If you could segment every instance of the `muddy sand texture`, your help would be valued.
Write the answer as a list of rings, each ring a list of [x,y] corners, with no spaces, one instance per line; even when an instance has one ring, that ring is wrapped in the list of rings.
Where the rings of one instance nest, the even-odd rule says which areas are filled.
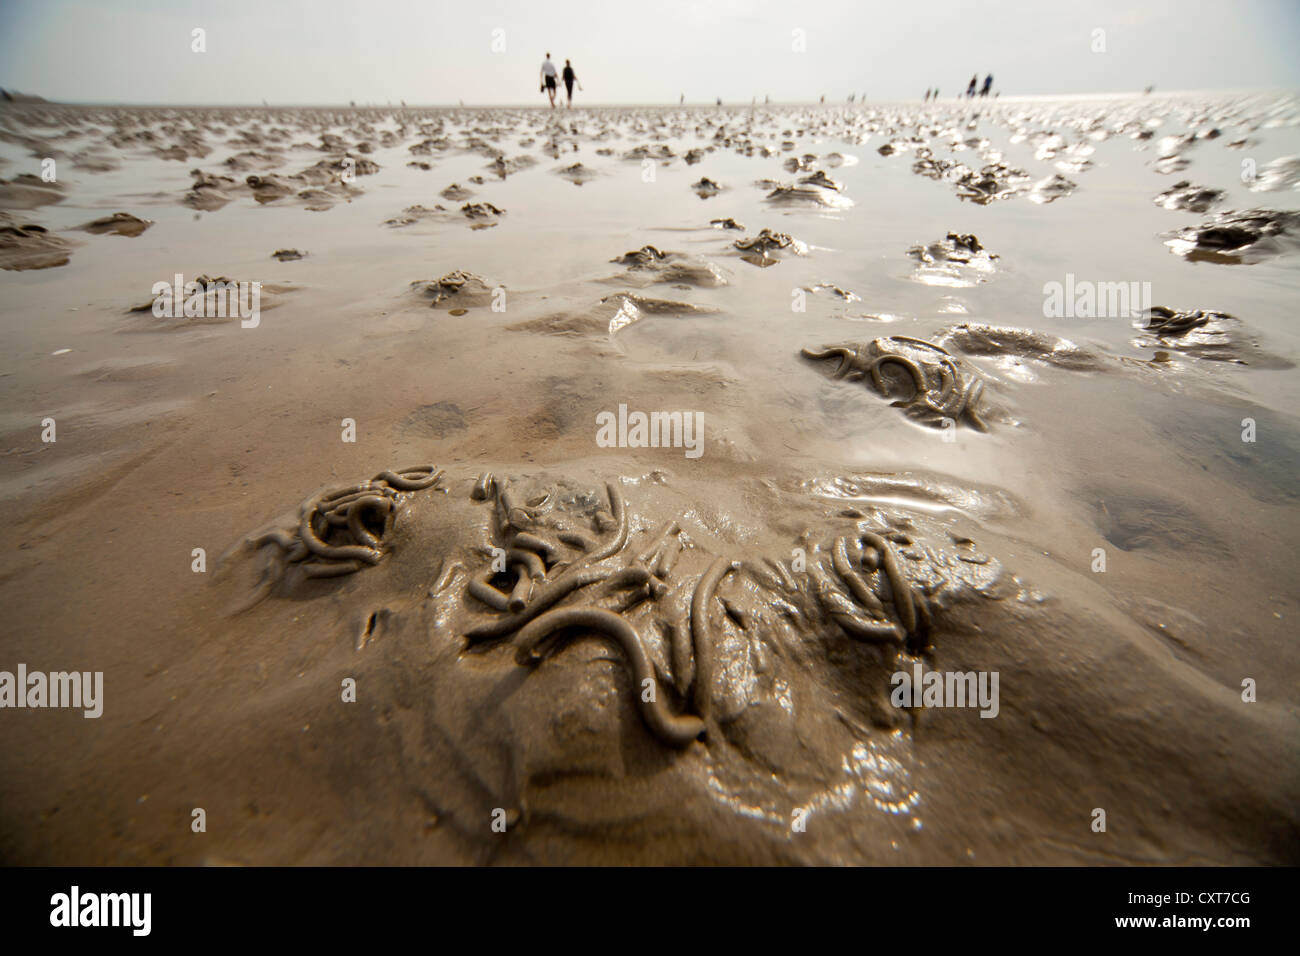
[[[1184,864],[1295,863],[1300,839],[1294,531],[1300,442],[1294,313],[1296,100],[1278,95],[812,108],[531,110],[78,108],[33,104],[0,109],[3,405],[3,669],[104,671],[104,716],[38,708],[0,712],[0,859],[27,864]],[[891,702],[893,675],[914,670],[999,674],[998,714]],[[193,315],[155,315],[150,289],[176,276],[262,282],[260,323],[208,314],[209,291],[190,297]],[[1071,282],[1150,281],[1155,298],[1126,316],[1045,315],[1043,287]],[[627,428],[612,448],[597,429],[622,411]],[[60,158],[57,185],[38,178],[46,155]],[[1241,179],[1245,142],[1261,175]],[[58,441],[41,442],[42,419],[57,421]]]

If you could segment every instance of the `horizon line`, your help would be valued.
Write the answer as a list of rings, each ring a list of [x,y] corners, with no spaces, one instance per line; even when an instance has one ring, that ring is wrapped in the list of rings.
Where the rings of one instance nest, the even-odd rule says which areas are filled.
[[[26,100],[0,100],[0,105],[8,107],[21,106],[161,108],[241,108],[290,109],[304,108],[353,109],[506,109],[572,110],[645,107],[676,108],[688,107],[743,108],[787,106],[856,107],[870,103],[882,105],[948,103],[956,105],[966,101],[971,104],[1054,100],[1130,98],[1223,95],[1300,94],[1300,87],[1244,87],[1156,91],[1131,90],[1114,92],[1021,94],[985,97],[967,97],[962,94],[927,101],[922,98],[892,99],[861,99],[826,102],[815,100],[778,100],[762,103],[695,101],[673,103],[664,101],[604,102],[570,107],[531,103],[407,103],[268,102],[194,102],[182,103],[110,101]],[[10,88],[0,87],[11,94],[32,96]]]

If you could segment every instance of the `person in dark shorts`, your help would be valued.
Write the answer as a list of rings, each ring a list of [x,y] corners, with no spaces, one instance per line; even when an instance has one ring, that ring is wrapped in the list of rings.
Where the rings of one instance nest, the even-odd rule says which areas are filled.
[[[555,99],[557,91],[557,72],[548,52],[541,68],[542,89],[549,95],[551,108],[555,108]]]
[[[576,74],[571,65],[570,60],[566,59],[566,65],[562,73],[562,77],[566,88],[569,109],[572,105],[572,96],[574,84],[577,80]],[[581,84],[577,83],[580,91],[582,89]]]

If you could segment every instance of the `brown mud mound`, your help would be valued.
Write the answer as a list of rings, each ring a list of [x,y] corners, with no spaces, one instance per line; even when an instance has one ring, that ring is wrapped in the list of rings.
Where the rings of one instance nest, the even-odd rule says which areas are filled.
[[[803,177],[798,180],[798,184],[815,186],[836,191],[842,191],[843,185],[829,178],[823,170],[818,170],[811,175]]]
[[[515,323],[507,326],[507,330],[536,334],[576,337],[607,338],[649,316],[683,316],[716,314],[718,310],[685,302],[645,297],[627,292],[621,292],[603,298],[592,307],[581,310],[569,310]]]
[[[1040,204],[1046,204],[1069,195],[1077,189],[1077,184],[1057,173],[1035,183],[1029,194],[1030,201]]]
[[[124,327],[123,331],[136,332],[182,331],[203,326],[239,325],[246,321],[260,321],[260,314],[282,305],[285,296],[297,290],[294,285],[251,281],[239,281],[227,276],[213,276],[201,274],[178,289],[171,285],[153,298],[129,307],[126,312],[140,317]]]
[[[1293,253],[1300,245],[1300,212],[1253,209],[1242,211],[1228,211],[1211,218],[1198,225],[1184,228],[1173,235],[1166,243],[1174,253],[1194,262],[1201,261],[1229,264],[1252,264],[1272,257]]]
[[[435,280],[418,280],[409,284],[412,290],[421,296],[430,300],[431,307],[440,308],[479,307],[490,305],[493,298],[493,290],[482,277],[464,270],[455,270]]]
[[[112,234],[130,237],[137,237],[153,225],[153,221],[142,219],[126,212],[119,212],[112,215],[95,220],[80,227],[84,231],[99,235]]]
[[[1132,342],[1137,347],[1147,349],[1166,349],[1197,358],[1265,368],[1282,369],[1294,367],[1292,363],[1262,351],[1256,343],[1246,338],[1240,320],[1226,313],[1210,310],[1177,311],[1163,306],[1154,306],[1138,321],[1137,326],[1144,334]]]
[[[340,667],[363,687],[376,712],[362,739],[383,750],[382,792],[363,791],[388,827],[422,828],[424,861],[592,863],[780,863],[957,862],[965,858],[1079,861],[1090,806],[1123,807],[1125,820],[1152,833],[1154,861],[1175,859],[1190,830],[1220,854],[1249,845],[1248,831],[1222,831],[1222,797],[1207,782],[1199,748],[1176,730],[1189,706],[1241,744],[1228,759],[1252,766],[1284,745],[1285,731],[1228,699],[1236,695],[1159,652],[1145,622],[1129,617],[1091,577],[1021,554],[1065,593],[1049,598],[1006,569],[979,523],[953,512],[941,482],[914,480],[950,509],[899,504],[907,483],[833,471],[738,485],[720,495],[768,516],[756,525],[702,498],[703,485],[661,472],[604,479],[510,466],[440,472],[429,465],[314,494],[224,558],[213,585],[242,612],[228,620],[228,638],[271,632],[327,659],[328,685],[337,699]],[[1121,549],[1162,548],[1199,528],[1190,514],[1107,498],[1115,516],[1105,539]],[[370,765],[353,746],[327,752],[271,737],[272,758],[298,753],[294,773],[319,786]],[[1290,781],[1279,791],[1253,785],[1233,803],[1257,825],[1294,830]],[[974,679],[961,703],[900,692],[900,676],[931,684]],[[1011,783],[973,798],[968,783],[989,772],[990,760]],[[1168,705],[1134,714],[1120,705],[1143,690]],[[315,710],[311,729],[333,740],[346,726]],[[193,761],[193,777],[222,772],[226,754]],[[994,672],[1001,674],[1004,706],[978,688]],[[1147,514],[1179,524],[1174,538],[1154,533]],[[1130,749],[1149,754],[1146,773],[1133,774]],[[1010,819],[1024,853],[1005,854]],[[229,796],[246,802],[261,791],[242,784]],[[230,851],[256,855],[258,833]],[[1161,796],[1183,808],[1175,823],[1162,808]],[[1091,643],[1076,638],[1089,620],[1098,634]],[[505,839],[486,824],[499,816],[509,829]],[[1077,793],[1094,792],[1083,811]]]
[[[979,205],[986,205],[1000,199],[1009,199],[1026,191],[1031,177],[1025,170],[1012,167],[1002,162],[985,165],[978,173],[971,171],[963,175],[955,181],[959,198],[973,202]]]
[[[493,698],[482,681],[514,688],[498,704],[534,717],[516,724],[535,760],[568,775],[589,762],[592,745],[661,749],[660,774],[669,774],[678,754],[751,762],[759,773],[786,772],[782,786],[814,784],[828,789],[855,734],[883,734],[910,723],[909,711],[887,705],[889,673],[899,655],[909,661],[934,652],[950,616],[964,606],[1015,598],[1022,589],[992,557],[931,519],[871,509],[847,518],[833,501],[803,507],[813,524],[769,552],[720,540],[689,506],[661,517],[666,503],[625,480],[607,480],[602,489],[551,475],[460,475],[445,479],[442,471],[429,464],[309,495],[295,513],[250,536],[235,555],[250,586],[238,605],[245,612],[268,598],[294,603],[324,599],[338,585],[317,579],[384,575],[384,588],[411,588],[403,600],[388,599],[358,620],[352,638],[358,651],[373,643],[381,654],[396,636],[399,615],[436,624],[436,643],[457,653],[439,665],[468,701]],[[858,686],[842,722],[832,713],[816,714],[819,684],[826,690]],[[809,762],[798,726],[807,719],[828,751]],[[592,666],[601,679],[571,679]],[[665,440],[680,418],[663,422]],[[427,537],[436,526],[459,530]],[[900,811],[909,812],[908,795],[902,791]]]
[[[271,175],[254,175],[246,177],[245,183],[251,191],[254,199],[259,203],[264,204],[278,201],[294,194],[300,188],[297,184],[287,182],[279,177]]]
[[[499,220],[505,215],[505,210],[487,202],[469,203],[461,207],[461,213],[466,219],[470,220],[472,229],[480,229],[489,228],[498,224]]]
[[[1061,368],[1079,371],[1101,371],[1110,367],[1110,360],[1106,356],[1062,338],[1024,328],[1002,327],[971,323],[963,323],[936,335],[936,341],[943,346],[953,348],[967,355],[987,357],[1008,357],[1041,362]]]
[[[273,528],[255,535],[247,544],[255,550],[271,544],[278,549],[275,560],[266,566],[261,588],[253,598],[260,599],[279,587],[291,588],[296,580],[345,576],[379,563],[389,551],[384,539],[391,529],[395,511],[403,504],[403,494],[435,486],[442,474],[431,466],[419,466],[399,472],[384,471],[367,481],[311,496],[300,505],[296,522],[284,528]]]
[[[509,176],[536,165],[537,161],[533,156],[522,155],[508,160],[503,156],[498,157],[486,167],[495,173],[502,181]]]
[[[569,166],[554,170],[555,174],[579,186],[599,177],[599,173],[589,167],[585,166],[579,161]]]
[[[38,176],[31,174],[21,174],[8,181],[0,179],[0,208],[27,210],[43,205],[59,203],[65,198],[66,188],[61,183],[44,181]]]
[[[186,206],[203,211],[214,211],[223,207],[233,200],[239,188],[239,184],[233,178],[205,173],[201,170],[195,169],[190,172],[194,181],[182,201]]]
[[[816,185],[779,184],[765,197],[765,201],[777,206],[809,206],[829,208],[843,208],[852,205],[852,201],[837,194],[834,190]]]
[[[704,177],[689,186],[702,199],[711,197],[717,194],[723,190],[722,186],[714,181]]]
[[[448,211],[439,204],[431,209],[420,204],[415,204],[404,209],[400,215],[384,220],[384,224],[394,227],[403,227],[427,220],[438,219],[444,219],[448,217]]]
[[[635,278],[648,285],[663,283],[686,286],[710,288],[728,285],[728,281],[719,268],[701,257],[678,252],[662,252],[651,244],[609,261],[627,266],[628,271],[616,279],[621,282]]]
[[[780,254],[806,255],[808,251],[807,245],[787,234],[773,231],[765,226],[758,235],[735,240],[732,246],[743,253],[740,258],[745,261],[762,268],[777,264],[780,260]]]
[[[1300,190],[1300,156],[1288,156],[1273,160],[1261,167],[1253,178],[1249,180],[1248,187],[1253,191],[1268,192],[1289,189]]]
[[[833,360],[838,363],[831,374],[836,379],[868,382],[875,391],[918,421],[932,427],[949,428],[962,421],[979,431],[988,431],[979,409],[986,383],[980,375],[940,345],[906,336],[889,336],[860,345],[829,346],[821,350],[803,349],[803,356],[813,361]]]
[[[69,262],[72,245],[66,240],[49,232],[45,227],[34,224],[18,225],[0,225],[0,269],[15,271],[37,270],[61,266]]]
[[[918,264],[910,277],[915,281],[930,285],[960,288],[973,287],[988,280],[996,270],[995,261],[999,256],[986,250],[975,235],[949,232],[945,238],[925,246],[913,246],[907,252]]]
[[[1223,190],[1193,185],[1189,180],[1181,180],[1155,197],[1152,202],[1161,207],[1172,210],[1184,210],[1200,213],[1206,212],[1223,200],[1226,194]]]

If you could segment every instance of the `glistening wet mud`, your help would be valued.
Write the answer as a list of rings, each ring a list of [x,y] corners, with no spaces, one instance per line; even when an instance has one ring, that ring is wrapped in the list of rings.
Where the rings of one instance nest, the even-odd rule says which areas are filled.
[[[233,110],[7,106],[0,115],[3,448],[3,669],[104,671],[104,713],[6,709],[0,724],[0,859],[25,863],[1295,863],[1300,843],[1295,568],[1298,425],[1294,163],[1300,114],[1294,98],[1265,95],[840,107],[542,110]],[[896,674],[998,674],[996,708],[892,700]],[[212,313],[213,283],[261,283],[259,321]],[[154,286],[180,276],[179,309],[155,311]],[[202,840],[188,828],[195,806],[209,817]],[[43,157],[58,163],[57,183],[39,179]]]

